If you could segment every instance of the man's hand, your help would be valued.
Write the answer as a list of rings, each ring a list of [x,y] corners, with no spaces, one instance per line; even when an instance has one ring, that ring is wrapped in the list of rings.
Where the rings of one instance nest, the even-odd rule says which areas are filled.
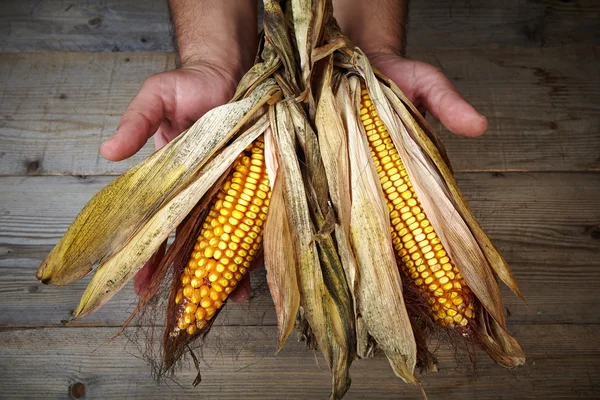
[[[473,137],[482,135],[487,129],[487,119],[476,111],[457,91],[440,69],[425,63],[400,56],[403,52],[404,23],[408,12],[408,0],[333,0],[334,14],[342,31],[368,56],[370,60],[380,71],[393,80],[421,112],[428,111],[448,129],[457,135]]]
[[[485,133],[488,125],[487,119],[476,111],[460,94],[439,68],[420,61],[407,59],[394,54],[384,53],[372,53],[367,56],[380,71],[394,81],[405,94],[421,112],[428,111],[448,129],[455,134],[468,137],[476,137]]]
[[[147,79],[123,115],[116,131],[113,136],[103,143],[100,149],[102,156],[111,161],[119,161],[130,157],[142,148],[149,138],[153,136],[156,150],[161,148],[190,126],[211,109],[226,103],[234,94],[237,83],[236,77],[229,71],[217,66],[197,64],[175,70],[157,74]]]
[[[183,68],[157,74],[147,79],[123,115],[114,135],[101,145],[100,153],[110,161],[120,161],[133,155],[153,136],[156,149],[160,149],[199,119],[208,111],[227,102],[232,98],[239,80],[252,65],[257,47],[256,0],[221,0],[217,2],[210,0],[170,0],[169,4],[175,28],[179,57]],[[150,285],[154,271],[164,255],[166,247],[164,243],[158,251],[134,277],[134,290],[142,296]],[[247,278],[241,289],[234,291],[231,298],[243,300],[249,296],[249,282]]]

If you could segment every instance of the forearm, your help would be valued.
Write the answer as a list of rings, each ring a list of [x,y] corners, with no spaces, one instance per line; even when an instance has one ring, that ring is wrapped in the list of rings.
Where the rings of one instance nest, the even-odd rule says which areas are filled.
[[[182,66],[204,63],[208,63],[223,68],[227,68],[238,80],[252,66],[256,52],[258,41],[256,0],[170,0],[169,3],[175,29],[178,51]]]
[[[408,12],[408,0],[333,0],[334,15],[343,32],[359,47],[366,53],[391,53],[399,55],[404,51],[405,20]]]

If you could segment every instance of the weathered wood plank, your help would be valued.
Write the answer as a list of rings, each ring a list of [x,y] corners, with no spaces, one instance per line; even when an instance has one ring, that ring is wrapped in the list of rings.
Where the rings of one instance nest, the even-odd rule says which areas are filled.
[[[170,53],[145,53],[141,55],[106,53],[51,53],[16,53],[0,57],[0,73],[3,83],[0,98],[0,141],[2,148],[0,155],[0,163],[8,167],[3,172],[7,174],[73,173],[77,174],[98,173],[120,173],[150,154],[153,149],[151,143],[125,164],[111,163],[103,159],[98,152],[99,145],[114,132],[120,117],[146,77],[174,67],[174,55]]]
[[[563,1],[557,0],[532,1],[506,0],[490,2],[482,0],[466,1],[422,0],[411,4],[408,27],[409,48],[472,47],[484,47],[491,44],[528,47],[600,44],[600,29],[598,23],[600,7],[594,0]],[[47,50],[74,51],[169,51],[173,49],[166,1],[158,0],[140,2],[132,0],[95,0],[91,1],[75,0],[59,0],[39,2],[34,0],[4,0],[0,15],[0,51]]]
[[[85,389],[85,398],[133,398],[154,399],[194,397],[216,399],[246,398],[251,399],[326,399],[330,388],[330,381],[322,356],[317,358],[300,343],[291,338],[279,354],[273,355],[276,349],[276,327],[229,327],[214,329],[210,334],[201,354],[202,382],[196,389],[190,385],[196,375],[192,366],[186,365],[174,381],[166,380],[160,387],[151,379],[150,370],[135,344],[122,337],[111,343],[106,342],[115,332],[105,328],[70,328],[11,330],[0,331],[0,384],[3,398],[24,398],[67,399],[71,390]],[[444,345],[438,351],[441,372],[423,378],[424,389],[431,399],[561,399],[594,398],[600,385],[600,375],[596,373],[600,344],[600,327],[595,325],[517,325],[513,330],[527,352],[529,364],[513,373],[495,364],[481,351],[475,371],[463,356],[457,367],[453,350]],[[373,359],[356,361],[351,370],[352,384],[346,399],[378,399],[421,398],[420,387],[405,385],[391,372],[388,361],[380,355]],[[128,335],[136,335],[131,329]]]
[[[466,97],[490,119],[490,130],[485,136],[475,140],[456,137],[436,126],[444,138],[455,169],[461,171],[541,170],[545,171],[600,170],[600,77],[599,58],[596,48],[568,49],[421,50],[412,55],[441,66]],[[66,53],[47,52],[11,54],[6,53],[0,57],[0,138],[0,175],[53,174],[120,174],[150,153],[152,147],[148,144],[139,155],[120,163],[109,163],[98,155],[98,147],[115,129],[119,118],[145,78],[175,65],[172,53]]]
[[[527,307],[505,289],[504,294],[512,322],[600,323],[600,315],[596,312],[597,292],[600,282],[600,173],[460,173],[457,178],[475,213],[486,230],[512,266],[528,301]],[[83,179],[72,177],[0,177],[0,301],[3,311],[0,315],[0,326],[23,326],[54,325],[69,317],[84,289],[87,280],[62,288],[44,286],[35,280],[35,269],[64,232],[79,210],[91,196],[109,182],[110,177],[90,177]],[[255,275],[255,284],[263,289],[252,304],[232,306],[225,324],[274,324],[276,320],[270,298],[265,289],[264,276]],[[97,313],[80,323],[101,325],[119,325],[125,320],[135,300],[131,287],[127,287]]]

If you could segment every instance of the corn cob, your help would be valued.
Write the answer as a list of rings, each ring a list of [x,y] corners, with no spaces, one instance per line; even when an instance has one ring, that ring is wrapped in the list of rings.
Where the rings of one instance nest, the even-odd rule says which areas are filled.
[[[190,336],[206,325],[237,285],[249,268],[261,245],[264,224],[267,214],[270,195],[269,181],[264,162],[264,144],[261,137],[255,141],[238,157],[231,172],[217,194],[214,202],[211,206],[187,266],[181,276],[181,286],[176,295],[175,301],[178,307],[176,332],[185,330]]]
[[[361,90],[361,101],[360,118],[368,136],[370,152],[384,192],[387,205],[390,213],[392,242],[395,250],[397,261],[405,279],[415,285],[428,303],[434,320],[443,327],[467,326],[474,316],[474,296],[456,267],[450,259],[434,229],[427,218],[418,199],[399,155],[385,126],[379,117],[367,91]]]

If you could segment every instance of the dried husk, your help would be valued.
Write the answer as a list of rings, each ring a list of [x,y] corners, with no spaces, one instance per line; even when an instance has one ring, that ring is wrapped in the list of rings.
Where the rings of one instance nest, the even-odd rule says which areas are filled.
[[[395,373],[407,382],[415,382],[414,371],[416,363],[416,344],[402,295],[402,283],[396,263],[390,235],[389,215],[377,174],[372,163],[364,130],[357,117],[360,103],[360,87],[356,78],[351,78],[349,83],[350,91],[343,103],[344,108],[339,107],[348,132],[348,144],[350,164],[351,210],[350,233],[360,277],[357,284],[356,301],[367,330],[387,356]]]
[[[155,213],[137,233],[117,252],[99,267],[83,295],[79,305],[73,314],[75,318],[85,316],[97,310],[124,286],[152,255],[169,235],[175,229],[219,178],[229,167],[241,152],[259,136],[265,132],[268,122],[266,112],[254,125],[244,132],[232,143],[225,148],[208,162],[200,171],[197,178]]]
[[[365,85],[380,117],[388,129],[425,212],[449,254],[482,307],[477,319],[478,323],[477,338],[495,361],[507,367],[515,367],[523,364],[525,360],[523,351],[515,339],[506,332],[506,323],[501,295],[495,277],[495,273],[520,297],[520,292],[508,266],[482,230],[469,209],[443,157],[437,149],[430,137],[412,116],[402,100],[387,86],[379,82],[365,56],[360,52],[355,62],[365,80]],[[396,87],[396,92],[402,92]]]
[[[275,179],[271,195],[268,217],[265,226],[265,231],[263,241],[265,265],[267,272],[267,280],[274,303],[278,321],[278,347],[277,352],[279,352],[292,332],[300,304],[300,295],[297,278],[296,261],[292,250],[294,246],[290,224],[288,220],[283,193],[283,178],[279,177]]]
[[[341,265],[330,240],[326,235],[315,240],[315,234],[320,233],[318,229],[323,222],[322,218],[312,219],[310,213],[318,207],[314,193],[306,193],[313,188],[306,188],[296,150],[296,130],[285,102],[281,102],[270,108],[271,126],[276,145],[278,164],[278,179],[282,179],[283,197],[290,226],[294,227],[292,234],[293,247],[296,263],[300,302],[304,315],[332,372],[333,385],[331,398],[341,398],[350,386],[348,371],[354,355],[354,334],[352,304],[346,284]]]
[[[90,272],[95,264],[101,264],[124,247],[148,222],[151,217],[197,177],[197,173],[258,109],[269,100],[277,89],[273,81],[266,81],[246,99],[211,110],[183,134],[112,182],[93,197],[79,214],[61,239],[38,269],[37,276],[45,284],[64,285],[80,279]]]
[[[367,331],[363,320],[357,308],[355,294],[358,276],[358,269],[350,241],[350,219],[351,197],[348,154],[346,132],[332,89],[331,82],[333,71],[333,58],[329,57],[324,75],[324,80],[317,105],[315,122],[319,137],[320,151],[329,186],[332,207],[336,217],[335,234],[337,248],[345,273],[347,283],[353,297],[356,329],[357,352],[360,357],[366,357],[372,353]],[[342,84],[345,90],[349,91],[347,80],[344,76]],[[342,101],[349,99],[342,97]]]

